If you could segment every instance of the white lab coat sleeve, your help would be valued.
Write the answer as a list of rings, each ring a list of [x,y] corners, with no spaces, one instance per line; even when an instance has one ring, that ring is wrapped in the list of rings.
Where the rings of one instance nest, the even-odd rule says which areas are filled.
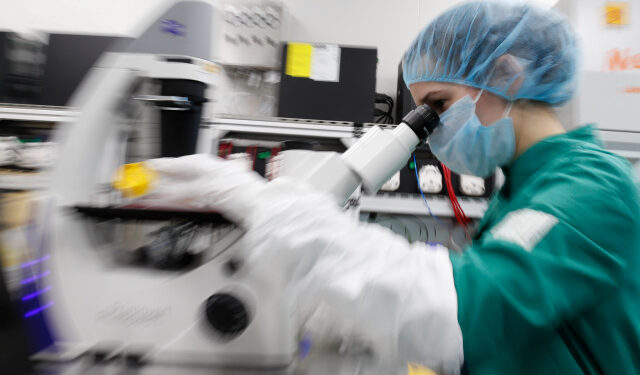
[[[336,205],[333,198],[301,182],[282,177],[268,183],[236,162],[229,162],[210,155],[194,155],[185,157],[148,160],[147,165],[158,172],[159,178],[153,183],[153,191],[141,200],[143,204],[217,210],[246,229],[242,244],[245,271],[264,276],[270,284],[291,290],[297,307],[297,318],[304,331],[310,333],[312,345],[338,339],[343,343],[354,343],[369,349],[384,362],[401,364],[409,362],[426,365],[443,373],[457,373],[463,361],[462,333],[457,319],[457,298],[448,250],[440,246],[430,246],[421,243],[409,244],[405,239],[378,225],[359,222]]]
[[[254,208],[246,219],[246,241],[251,251],[248,263],[271,269],[282,277],[284,282],[294,287],[300,320],[311,334],[311,343],[338,338],[370,347],[382,360],[403,363],[414,362],[455,374],[460,368],[463,360],[462,334],[457,319],[457,298],[448,250],[441,246],[431,246],[421,243],[410,244],[405,239],[378,225],[359,222],[339,208],[329,196],[315,191],[301,183],[283,177],[270,182],[259,194],[251,198]]]

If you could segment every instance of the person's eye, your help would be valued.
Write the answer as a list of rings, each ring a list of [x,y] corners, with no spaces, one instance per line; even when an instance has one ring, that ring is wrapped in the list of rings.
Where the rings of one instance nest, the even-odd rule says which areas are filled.
[[[438,112],[442,112],[446,103],[446,100],[444,99],[440,99],[438,100],[433,100],[431,103],[432,108]]]

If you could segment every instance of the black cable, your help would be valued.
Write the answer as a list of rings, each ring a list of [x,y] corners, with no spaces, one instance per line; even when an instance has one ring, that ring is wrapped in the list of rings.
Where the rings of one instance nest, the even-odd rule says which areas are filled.
[[[393,112],[394,103],[393,99],[389,96],[385,94],[380,93],[376,93],[375,98],[375,103],[383,106],[387,106],[386,110],[377,108],[375,108],[374,114],[376,122],[382,122],[380,123],[390,124],[394,123],[392,112]]]

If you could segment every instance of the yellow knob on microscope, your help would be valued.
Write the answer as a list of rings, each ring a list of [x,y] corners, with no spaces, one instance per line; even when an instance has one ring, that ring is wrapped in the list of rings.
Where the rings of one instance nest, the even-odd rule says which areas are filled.
[[[151,169],[145,166],[144,163],[130,163],[122,166],[117,169],[112,182],[113,187],[121,192],[124,197],[131,198],[140,197],[148,192],[155,177],[155,172]]]
[[[436,375],[436,373],[432,370],[426,367],[419,365],[411,363],[409,364],[408,365],[408,370],[407,375]]]

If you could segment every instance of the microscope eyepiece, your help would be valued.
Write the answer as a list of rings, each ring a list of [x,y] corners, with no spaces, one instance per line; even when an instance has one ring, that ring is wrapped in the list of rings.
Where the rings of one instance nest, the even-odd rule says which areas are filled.
[[[410,112],[402,119],[402,123],[407,124],[414,132],[419,139],[423,141],[431,134],[440,123],[439,115],[424,103]]]

